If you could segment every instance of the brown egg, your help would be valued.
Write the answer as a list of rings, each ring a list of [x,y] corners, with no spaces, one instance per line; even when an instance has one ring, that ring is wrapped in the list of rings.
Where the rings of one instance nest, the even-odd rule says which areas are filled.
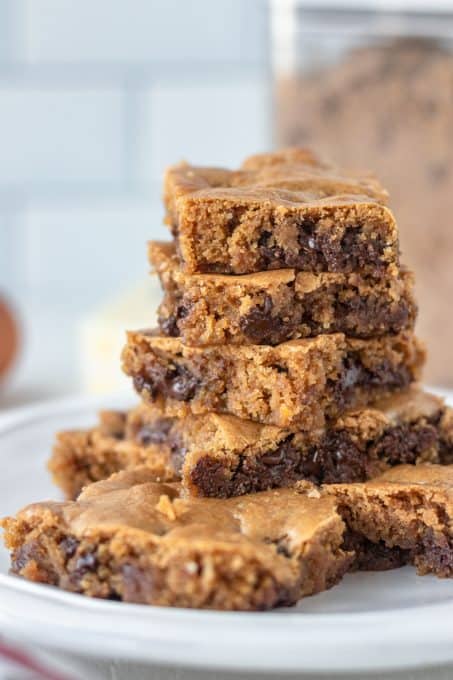
[[[11,311],[4,298],[0,297],[0,379],[3,378],[8,369],[10,368],[17,354],[19,343],[19,337],[17,324]]]

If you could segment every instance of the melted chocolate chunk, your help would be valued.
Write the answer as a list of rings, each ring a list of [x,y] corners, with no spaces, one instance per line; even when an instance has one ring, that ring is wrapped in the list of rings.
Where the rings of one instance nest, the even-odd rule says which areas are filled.
[[[48,555],[45,549],[38,540],[31,540],[14,551],[11,558],[11,573],[20,574],[31,562],[39,575],[37,580],[50,584],[54,584],[58,583],[58,576],[54,567],[50,560]]]
[[[152,602],[156,593],[163,585],[163,579],[162,575],[158,569],[152,569],[148,566],[146,570],[141,569],[137,564],[124,564],[121,571],[123,587],[123,599],[128,602],[137,603]]]
[[[355,553],[355,558],[353,564],[353,569],[363,571],[382,571],[397,568],[408,564],[411,560],[411,551],[397,547],[388,547],[382,540],[376,543],[372,542],[364,536],[355,531],[349,529],[345,534],[342,548],[346,551],[351,551]]]
[[[417,426],[408,424],[403,424],[391,428],[385,432],[379,440],[369,448],[369,454],[385,460],[389,465],[408,464],[414,464],[423,452],[428,450],[437,444],[437,432],[434,426],[430,425]]]
[[[75,538],[70,535],[62,540],[59,544],[59,546],[65,558],[70,558],[74,556],[79,545],[79,541]]]
[[[142,374],[135,376],[133,381],[135,389],[140,393],[144,390],[148,391],[152,399],[156,398],[158,394],[180,401],[188,401],[193,398],[199,386],[199,381],[185,366],[177,366],[171,369],[157,363],[151,364],[144,370]]]
[[[258,241],[258,245],[261,258],[260,269],[274,269],[284,267],[293,267],[300,270],[343,272],[350,272],[366,266],[371,269],[371,274],[378,276],[382,271],[384,264],[382,260],[385,246],[381,237],[361,239],[362,230],[358,227],[346,227],[342,239],[332,238],[331,234],[318,231],[318,224],[315,220],[306,218],[297,225],[299,249],[297,253],[287,251],[277,244],[272,233],[268,231],[263,232]]]
[[[177,322],[177,316],[174,314],[169,315],[171,316],[165,317],[158,316],[158,324],[162,334],[167,336],[174,337],[178,337],[180,334]]]
[[[273,306],[272,298],[268,295],[265,295],[263,304],[254,308],[240,319],[239,326],[244,335],[257,344],[269,342],[270,340],[274,341],[270,344],[276,344],[274,335],[280,331],[279,336],[285,335],[284,325],[280,319],[271,317]]]
[[[285,253],[283,249],[275,244],[273,234],[267,231],[263,231],[258,240],[258,245],[261,258],[261,269],[284,267],[286,262]]]
[[[409,325],[410,320],[414,317],[415,312],[404,299],[391,307],[379,297],[362,297],[359,293],[345,301],[339,299],[337,287],[332,287],[328,293],[335,295],[335,321],[330,322],[329,332],[343,332],[355,337],[367,338],[382,333],[397,333]],[[291,338],[301,325],[308,327],[310,337],[327,331],[316,318],[317,307],[321,305],[322,294],[316,291],[304,296],[303,304],[295,303],[292,309],[290,318],[283,319],[278,316],[271,316],[273,304],[271,298],[267,295],[264,304],[256,307],[239,320],[241,332],[254,343],[276,345]]]
[[[173,430],[168,439],[167,443],[170,449],[171,464],[176,473],[180,473],[182,468],[187,451],[187,447],[185,447],[183,440],[182,434]]]
[[[175,313],[167,317],[158,317],[158,323],[163,335],[174,337],[178,337],[180,334],[179,324],[180,320],[186,318],[190,311],[190,307],[187,305],[181,304],[176,307]]]
[[[386,332],[397,333],[408,325],[412,313],[406,300],[402,300],[391,308],[387,304],[383,304],[379,297],[371,297],[363,298],[358,294],[345,300],[336,300],[335,307],[336,330],[353,334],[358,337],[368,337],[376,334],[376,330],[382,329]]]
[[[278,554],[288,558],[292,558],[292,552],[291,552],[287,535],[286,535],[276,540],[272,541],[275,545]]]
[[[180,401],[188,401],[193,397],[198,386],[198,381],[185,367],[178,367],[173,373],[170,379],[170,385],[168,388],[168,395],[173,398]]]
[[[301,461],[300,472],[301,477],[315,483],[345,483],[365,481],[368,477],[367,466],[367,457],[354,443],[346,432],[340,431],[327,434],[318,445],[311,448]]]
[[[274,450],[267,452],[256,458],[241,456],[240,461],[233,473],[226,468],[223,462],[206,455],[197,462],[190,474],[192,481],[203,496],[220,497],[227,497],[241,495],[251,492],[265,490],[270,488],[288,485],[299,477],[297,470],[300,462],[300,453],[291,443],[292,435]]]
[[[439,462],[444,465],[453,464],[453,445],[451,441],[446,440],[441,437],[439,440]]]
[[[244,207],[237,207],[232,210],[230,210],[231,216],[228,220],[227,225],[227,232],[230,237],[234,234],[234,232],[240,224],[247,209]]]
[[[98,562],[97,558],[95,554],[91,552],[87,552],[79,556],[76,561],[75,567],[75,571],[79,577],[90,572],[96,571],[98,566]]]
[[[432,528],[429,528],[423,537],[420,544],[415,548],[414,553],[418,562],[429,570],[439,575],[446,576],[453,576],[453,546],[451,537],[446,534],[438,531],[434,532]]]
[[[203,496],[220,497],[224,498],[288,485],[301,478],[317,484],[345,483],[362,482],[369,478],[376,458],[383,458],[389,465],[414,464],[422,453],[428,450],[436,443],[436,432],[432,425],[420,426],[402,425],[389,428],[376,442],[372,442],[368,448],[364,445],[362,449],[354,442],[346,431],[341,430],[329,432],[315,445],[304,451],[294,443],[294,436],[291,435],[273,449],[255,457],[240,456],[237,466],[232,470],[227,467],[223,461],[206,455],[198,461],[190,473],[192,482]],[[179,450],[180,460],[184,460],[185,450]]]
[[[363,365],[358,354],[351,353],[343,360],[343,369],[338,379],[334,381],[329,381],[330,388],[334,393],[336,402],[341,409],[345,410],[350,402],[354,395],[354,390],[359,387],[365,389],[369,387],[380,387],[394,390],[403,388],[409,385],[412,379],[409,370],[403,365],[395,367],[387,360],[383,360],[381,364],[377,365],[372,368],[368,368]]]
[[[307,479],[316,483],[325,483],[363,481],[367,478],[366,458],[344,432],[329,434],[317,447],[313,447],[308,453],[303,455],[300,449],[294,445],[292,434],[274,449],[255,457],[241,456],[238,464],[233,471],[227,469],[223,462],[206,455],[197,462],[190,474],[192,481],[203,496],[224,497],[235,496],[276,487],[287,486],[299,479]]]
[[[42,549],[37,541],[32,540],[26,543],[13,552],[11,563],[11,571],[14,573],[20,573],[28,563],[33,560],[39,563],[42,556]]]
[[[136,441],[141,445],[146,446],[153,444],[161,444],[166,442],[168,438],[170,430],[173,424],[173,419],[167,418],[162,418],[157,420],[152,424],[145,424],[138,430],[135,436]]]

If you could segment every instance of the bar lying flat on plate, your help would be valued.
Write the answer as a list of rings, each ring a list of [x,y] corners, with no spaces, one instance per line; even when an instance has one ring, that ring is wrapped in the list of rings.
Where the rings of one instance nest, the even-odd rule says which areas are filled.
[[[453,466],[426,465],[412,466],[403,465],[389,470],[376,479],[361,484],[335,485],[326,488],[338,502],[340,512],[354,532],[372,542],[405,552],[407,560],[414,563],[419,574],[433,573],[441,577],[453,577]]]
[[[416,306],[413,294],[413,274],[403,268],[400,276],[382,276],[379,280],[362,277],[356,273],[344,274],[297,272],[292,268],[239,276],[214,274],[187,274],[182,270],[173,243],[151,242],[149,248],[149,260],[159,275],[166,296],[159,308],[159,323],[162,334],[181,338],[185,344],[197,346],[213,344],[277,344],[288,340],[319,335],[325,333],[342,332],[352,337],[369,337],[398,332],[415,324]]]
[[[137,391],[144,400],[157,403],[165,415],[181,417],[191,414],[224,413],[263,423],[306,430],[324,426],[325,417],[336,417],[350,408],[362,406],[407,386],[418,378],[425,358],[424,348],[410,331],[368,340],[350,339],[341,334],[324,335],[309,339],[291,341],[274,347],[241,345],[212,346],[200,348],[184,346],[179,339],[156,336],[151,330],[128,333],[128,342],[123,352],[123,369],[132,378]]]
[[[403,463],[438,462],[445,464],[453,462],[453,411],[437,397],[414,387],[372,406],[349,412],[324,428],[308,432],[294,431],[255,423],[224,415],[189,416],[183,419],[163,418],[159,409],[151,405],[142,404],[128,412],[103,412],[96,427],[86,430],[61,432],[58,436],[49,465],[55,482],[69,498],[76,498],[83,486],[106,478],[115,472],[144,465],[149,467],[160,482],[181,479],[184,489],[194,496],[228,497],[290,485],[302,479],[317,483],[356,482],[376,476],[389,467]]]
[[[260,610],[293,603],[302,597],[327,589],[336,583],[350,566],[355,553],[342,550],[345,526],[336,510],[334,500],[308,484],[226,500],[184,498],[179,483],[165,484],[156,482],[151,470],[142,468],[115,475],[108,480],[89,486],[76,502],[44,502],[25,507],[17,516],[3,521],[6,543],[12,554],[12,571],[29,580],[52,584],[67,590],[95,597],[147,604],[229,610]]]
[[[164,198],[167,211],[166,222],[172,228],[186,272],[243,274],[271,269],[292,268],[309,272],[355,273],[380,277],[384,272],[397,274],[399,258],[398,234],[394,216],[385,205],[387,193],[373,177],[356,175],[319,161],[309,152],[299,149],[291,149],[285,152],[251,157],[236,171],[191,166],[185,163],[170,168],[165,177]]]

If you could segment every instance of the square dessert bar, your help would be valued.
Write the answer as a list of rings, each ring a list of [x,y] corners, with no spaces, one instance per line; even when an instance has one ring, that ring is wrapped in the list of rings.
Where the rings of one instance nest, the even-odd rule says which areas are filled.
[[[51,584],[70,591],[93,597],[156,605],[231,610],[261,610],[294,603],[302,597],[327,589],[336,583],[350,566],[355,553],[342,550],[345,526],[335,508],[335,501],[308,484],[226,500],[187,498],[182,495],[180,485],[156,482],[151,470],[142,468],[112,476],[109,480],[88,486],[76,502],[47,502],[30,505],[18,513],[17,517],[3,520],[6,546],[11,550],[12,572],[32,581]]]
[[[425,465],[414,466],[402,465],[387,471],[375,479],[364,483],[333,485],[325,488],[338,502],[339,510],[353,533],[357,534],[359,543],[364,537],[367,541],[384,546],[393,550],[397,549],[406,555],[406,560],[414,563],[420,574],[433,573],[441,577],[453,577],[453,466]]]
[[[261,423],[307,430],[323,426],[326,417],[336,417],[350,408],[362,406],[408,385],[419,377],[425,354],[423,348],[411,332],[368,340],[350,339],[341,334],[323,335],[309,339],[286,342],[275,347],[240,345],[210,346],[201,348],[184,346],[180,339],[156,336],[152,330],[128,333],[128,342],[123,351],[123,369],[133,380],[136,390],[144,400],[158,405],[165,416],[181,417],[212,412],[225,413]]]
[[[313,336],[323,333],[342,332],[352,337],[369,337],[398,332],[415,324],[416,306],[413,294],[413,274],[403,269],[400,276],[383,276],[379,279],[364,278],[355,273],[345,274],[297,272],[293,269],[284,269],[239,276],[215,274],[187,274],[181,269],[174,245],[169,243],[151,242],[149,246],[149,259],[160,278],[165,296],[158,313],[161,334],[181,338],[185,344],[196,346],[231,343],[238,344],[277,344],[288,340]]]
[[[316,483],[355,482],[377,476],[388,467],[403,463],[415,464],[426,461],[448,463],[453,462],[453,411],[437,397],[414,387],[367,408],[349,412],[324,428],[310,432],[292,431],[224,415],[189,416],[183,419],[163,418],[158,408],[143,403],[126,414],[103,412],[98,425],[88,431],[63,432],[58,435],[49,466],[56,483],[70,499],[76,497],[84,485],[104,479],[117,471],[147,465],[161,481],[181,478],[184,489],[192,496],[228,497],[290,485],[303,479]]]
[[[70,499],[75,499],[86,485],[106,479],[116,472],[146,465],[152,471],[155,481],[176,481],[179,477],[170,454],[172,445],[169,427],[170,421],[161,417],[154,411],[154,430],[145,442],[144,437],[131,436],[133,423],[138,417],[133,417],[134,411],[128,413],[120,411],[100,411],[98,424],[94,428],[79,430],[70,430],[58,433],[48,465],[54,481],[64,492],[65,496]]]
[[[319,161],[308,151],[295,148],[281,152],[256,156],[245,161],[239,170],[233,171],[216,168],[195,167],[185,163],[169,168],[165,176],[164,199],[167,212],[166,221],[175,236],[186,272],[241,274],[271,269],[292,268],[309,272],[358,273],[365,275],[380,276],[386,271],[397,273],[399,257],[398,234],[394,217],[385,204],[388,195],[375,179],[367,175],[359,176]]]

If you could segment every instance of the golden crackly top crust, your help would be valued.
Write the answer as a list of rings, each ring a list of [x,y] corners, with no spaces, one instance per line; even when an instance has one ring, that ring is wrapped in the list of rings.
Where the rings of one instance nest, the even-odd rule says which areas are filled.
[[[341,528],[342,522],[336,511],[334,500],[309,483],[298,483],[294,487],[263,492],[230,499],[183,498],[180,483],[157,483],[152,472],[145,467],[116,474],[107,480],[90,485],[82,492],[77,501],[62,503],[39,503],[28,506],[19,513],[18,519],[32,523],[36,518],[50,513],[59,517],[68,532],[78,537],[92,533],[108,531],[140,531],[166,542],[194,539],[208,541],[243,541],[254,544],[266,544],[286,537],[292,551],[302,545],[325,527],[337,526]]]
[[[369,294],[390,286],[395,296],[406,291],[408,295],[414,284],[414,274],[402,265],[399,277],[392,276],[384,277],[378,282],[374,280],[369,280],[356,273],[340,273],[322,272],[317,274],[309,272],[299,272],[291,268],[264,271],[239,275],[187,273],[181,268],[175,244],[171,242],[151,241],[148,245],[148,252],[149,260],[155,271],[164,278],[169,274],[175,283],[186,288],[192,285],[201,287],[206,286],[221,287],[226,290],[240,287],[249,291],[266,289],[271,293],[279,287],[295,282],[296,290],[299,295],[307,294],[323,287],[336,284],[356,286],[362,294]]]
[[[444,399],[424,390],[418,385],[413,385],[405,390],[396,393],[388,397],[378,400],[374,405],[374,410],[383,412],[389,421],[395,423],[399,421],[412,421],[422,417],[430,418],[444,408]]]
[[[257,155],[245,160],[240,169],[234,171],[220,168],[198,167],[183,162],[168,169],[165,178],[165,195],[174,199],[189,197],[196,200],[204,199],[268,201],[286,204],[318,204],[322,205],[333,204],[338,205],[356,202],[387,203],[388,193],[371,174],[356,174],[320,160],[309,150],[295,148],[273,153]]]
[[[290,357],[295,354],[301,356],[317,349],[326,349],[330,352],[340,351],[345,348],[346,339],[344,334],[337,333],[328,335],[322,335],[311,338],[291,340],[276,346],[261,345],[257,346],[241,345],[226,345],[221,348],[225,355],[248,357],[252,360],[256,356],[269,357]],[[130,346],[142,343],[149,346],[150,350],[159,350],[183,357],[209,355],[210,351],[215,353],[220,351],[218,346],[196,347],[189,347],[183,344],[179,338],[158,335],[157,329],[144,329],[137,331],[129,331],[127,335]],[[404,342],[413,343],[408,334],[401,333],[399,337]],[[351,340],[352,346],[360,347],[364,341]],[[388,335],[383,337],[393,344]],[[376,344],[380,346],[379,339]]]
[[[419,487],[429,494],[429,490],[438,491],[444,491],[453,502],[453,465],[434,465],[427,464],[418,466],[406,465],[402,465],[391,468],[378,477],[364,484],[364,487],[372,489],[375,491],[379,489],[388,490],[406,487],[412,487],[416,490]]]

